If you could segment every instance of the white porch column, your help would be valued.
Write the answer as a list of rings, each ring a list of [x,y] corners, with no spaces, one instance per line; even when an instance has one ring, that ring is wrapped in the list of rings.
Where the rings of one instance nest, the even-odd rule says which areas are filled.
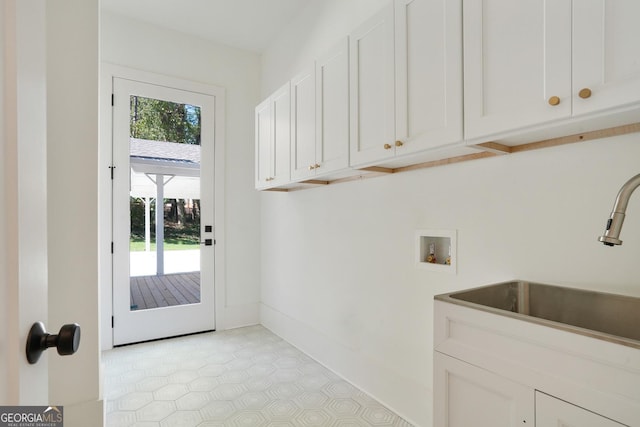
[[[160,174],[156,174],[156,210],[155,214],[156,242],[156,257],[157,261],[156,274],[159,276],[164,274],[164,247],[163,249],[164,236],[164,176]]]
[[[145,210],[145,252],[150,252],[150,245],[151,241],[150,234],[150,213],[151,197],[146,197],[142,200],[144,200]]]

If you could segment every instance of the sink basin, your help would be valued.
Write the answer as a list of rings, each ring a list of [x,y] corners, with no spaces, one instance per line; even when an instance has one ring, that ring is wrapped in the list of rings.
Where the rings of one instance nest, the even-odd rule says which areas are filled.
[[[640,348],[640,298],[521,281],[512,281],[436,296],[435,299],[521,319],[633,347]]]

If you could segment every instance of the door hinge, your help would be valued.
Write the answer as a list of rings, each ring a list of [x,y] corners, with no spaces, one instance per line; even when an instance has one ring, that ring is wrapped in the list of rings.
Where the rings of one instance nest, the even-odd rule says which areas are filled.
[[[114,316],[111,316],[111,326],[113,330],[114,327]]]
[[[114,103],[114,95],[112,92],[111,99],[111,104],[112,106],[116,105]]]
[[[114,254],[114,242],[111,242],[111,254]]]

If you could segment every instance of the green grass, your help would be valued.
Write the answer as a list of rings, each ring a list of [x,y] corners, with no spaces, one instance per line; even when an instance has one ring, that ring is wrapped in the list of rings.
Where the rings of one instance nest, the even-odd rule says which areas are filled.
[[[165,224],[164,237],[164,251],[190,250],[199,249],[200,244],[200,231],[199,224],[195,224],[188,226],[178,226],[172,223]],[[145,240],[144,231],[137,230],[131,231],[130,238],[130,252],[145,251]],[[156,251],[155,237],[155,233],[151,233],[151,251]]]
[[[199,249],[199,243],[190,242],[179,240],[165,240],[164,247],[164,251],[187,250],[192,250]],[[145,251],[145,242],[142,240],[130,240],[130,252]],[[156,244],[152,240],[151,245],[151,251],[156,251]]]

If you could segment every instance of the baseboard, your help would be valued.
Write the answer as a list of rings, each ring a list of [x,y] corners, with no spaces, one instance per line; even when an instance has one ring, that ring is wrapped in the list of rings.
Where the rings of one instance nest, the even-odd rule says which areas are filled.
[[[218,321],[216,325],[216,330],[224,330],[247,326],[255,325],[260,323],[259,310],[259,303],[251,303],[253,304],[248,304],[233,306],[227,306],[221,316],[217,316]]]
[[[314,359],[370,395],[414,425],[427,427],[432,425],[432,390],[420,384],[405,378],[400,377],[385,366],[361,353],[348,348],[319,331],[292,318],[264,304],[260,304],[260,322],[267,328],[304,352]]]

